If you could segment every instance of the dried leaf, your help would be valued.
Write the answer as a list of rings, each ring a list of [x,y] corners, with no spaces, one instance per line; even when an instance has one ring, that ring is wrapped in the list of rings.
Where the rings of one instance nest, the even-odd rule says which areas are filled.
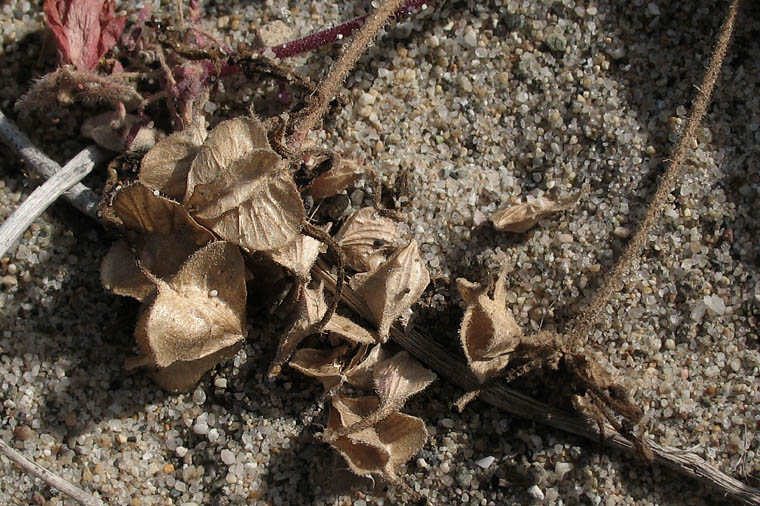
[[[315,200],[321,200],[336,195],[354,182],[355,182],[361,172],[354,161],[341,159],[334,166],[314,179],[309,187],[308,192]]]
[[[436,374],[426,368],[406,351],[402,351],[390,358],[376,365],[373,373],[375,388],[381,400],[382,404],[394,406],[395,409],[400,409],[408,398],[423,390],[436,379]]]
[[[326,392],[331,390],[340,385],[343,381],[342,370],[343,366],[341,358],[346,354],[349,346],[342,346],[340,347],[322,350],[306,348],[298,350],[294,353],[289,363],[290,366],[304,374],[318,379],[323,385]]]
[[[348,218],[336,235],[335,240],[343,250],[346,262],[348,266],[360,272],[366,272],[374,270],[386,259],[387,252],[394,247],[398,237],[398,229],[394,221],[379,214],[376,209],[369,207],[361,209]]]
[[[507,307],[504,280],[507,271],[503,271],[496,282],[493,298],[488,297],[488,288],[461,278],[457,279],[457,287],[462,297],[467,305],[460,329],[460,339],[469,365],[481,383],[493,374],[504,368],[510,360],[510,354],[521,341],[522,333],[511,312]]]
[[[429,274],[420,256],[416,241],[412,241],[406,248],[400,248],[374,272],[356,274],[350,281],[351,287],[359,298],[363,300],[369,310],[374,322],[378,327],[381,338],[386,341],[391,324],[408,309],[420,297],[430,280]]]
[[[490,219],[495,229],[500,231],[521,233],[525,232],[534,226],[542,219],[555,212],[562,211],[572,208],[579,198],[574,197],[561,201],[554,201],[544,197],[539,197],[522,204],[514,205],[509,205],[495,212]]]
[[[368,353],[357,353],[344,372],[346,378],[346,382],[355,387],[368,391],[374,389],[374,369],[376,365],[390,357],[390,354],[385,347],[380,344],[375,344]]]
[[[308,281],[310,278],[310,271],[322,249],[322,243],[314,238],[301,234],[295,240],[284,246],[272,251],[266,253],[273,261],[289,270],[298,278],[303,281]],[[330,224],[322,229],[326,232],[329,230]]]
[[[259,149],[270,150],[265,129],[260,122],[252,118],[241,117],[222,122],[211,131],[197,155],[192,162],[188,176],[186,193],[182,202],[187,203],[192,196],[196,185],[210,183],[218,179],[221,173],[225,172],[230,165],[252,151]]]
[[[160,141],[143,157],[139,174],[139,180],[152,189],[157,190],[175,200],[182,200],[186,191],[188,174],[191,165],[206,137],[205,120],[200,120],[184,130],[170,135]]]
[[[221,351],[229,349],[243,340],[246,290],[244,276],[245,270],[242,256],[239,249],[230,243],[220,241],[208,244],[192,255],[176,274],[166,281],[153,277],[158,292],[154,301],[141,315],[135,333],[137,343],[143,355],[143,363],[148,362],[160,370],[180,361],[197,372],[199,365],[210,369],[215,363],[199,360],[213,355],[222,356]]]
[[[213,235],[194,221],[183,207],[176,202],[157,195],[144,185],[139,183],[120,189],[113,201],[113,210],[127,229],[135,232],[132,240],[138,259],[147,270],[162,279],[173,275],[192,253],[213,239]],[[137,296],[129,285],[143,286],[147,278],[141,273],[140,280],[126,281],[124,270],[130,267],[115,264],[124,259],[124,251],[116,251],[111,258],[107,257],[101,269],[101,277],[105,286],[115,292],[126,291],[125,295]]]
[[[351,471],[360,476],[378,474],[392,481],[397,480],[399,467],[419,452],[424,445],[428,436],[423,420],[399,412],[395,412],[373,426],[359,432],[337,438],[329,443],[345,458]],[[328,422],[328,429],[335,432],[357,423],[377,410],[380,404],[379,398],[372,397],[348,398],[338,395],[333,397]]]
[[[58,46],[60,58],[63,64],[72,64],[81,71],[94,69],[100,60],[119,40],[126,24],[126,16],[114,16],[116,2],[110,0],[45,0],[43,5],[48,25],[52,31]]]
[[[334,314],[325,327],[325,331],[329,332],[331,337],[337,337],[341,340],[356,344],[374,344],[380,341],[379,337],[376,333],[372,332],[353,322],[351,319],[336,314]]]
[[[83,136],[91,139],[99,145],[114,152],[124,152],[127,139],[131,130],[140,120],[136,115],[128,114],[121,120],[117,111],[110,111],[89,118],[83,123],[80,131]],[[158,137],[158,133],[153,127],[140,127],[129,148],[129,152],[140,151],[145,151],[154,147]]]
[[[286,163],[272,150],[256,149],[213,174],[211,169],[200,170],[197,162],[203,153],[199,153],[192,165],[187,190],[190,196],[185,203],[193,217],[224,239],[252,251],[277,249],[296,239],[299,235],[304,217],[304,210],[300,195],[286,167]]]
[[[148,297],[155,292],[155,286],[140,269],[137,264],[135,256],[123,240],[118,240],[112,246],[102,263],[100,270],[101,282],[106,289],[118,295],[132,297],[140,301],[144,301]]]
[[[303,339],[314,333],[327,309],[323,291],[323,285],[321,281],[314,289],[303,287],[298,302],[298,306],[292,322],[286,330],[280,341],[276,354],[269,371],[269,376],[275,376],[280,373],[281,365],[286,362]]]

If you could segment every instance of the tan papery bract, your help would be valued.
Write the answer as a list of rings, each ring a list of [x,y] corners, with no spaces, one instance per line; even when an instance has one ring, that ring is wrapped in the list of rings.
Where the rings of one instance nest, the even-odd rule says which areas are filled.
[[[343,376],[342,372],[343,366],[342,359],[348,351],[348,346],[341,346],[336,348],[324,349],[318,349],[306,348],[297,350],[289,362],[289,365],[302,373],[317,379],[322,383],[326,392],[328,392],[336,387],[340,386],[343,381]]]
[[[378,326],[378,330],[382,339],[386,341],[391,324],[416,302],[428,284],[430,279],[429,274],[420,256],[416,241],[412,241],[406,248],[400,248],[374,272],[356,274],[350,281],[350,285],[358,297],[363,300],[370,312],[374,323]]]
[[[157,288],[155,299],[142,313],[135,331],[136,340],[144,358],[136,364],[166,368],[178,362],[193,363],[207,367],[210,363],[201,359],[217,354],[236,345],[243,340],[246,292],[243,259],[239,249],[230,243],[220,241],[209,244],[193,254],[174,276],[167,281],[151,277]]]
[[[496,281],[493,298],[488,296],[488,289],[478,283],[474,283],[462,278],[457,279],[457,287],[466,305],[465,312],[460,329],[460,338],[468,364],[482,384],[489,377],[502,369],[508,364],[511,352],[515,350],[522,338],[522,332],[507,306],[504,282],[505,278],[505,270]]]
[[[367,272],[376,269],[386,258],[388,250],[394,248],[398,238],[398,229],[394,221],[379,214],[375,208],[367,207],[359,210],[347,219],[334,238],[343,251],[346,264],[350,267],[360,272]]]
[[[351,471],[358,475],[365,476],[372,474],[378,474],[392,481],[397,480],[399,467],[419,452],[427,440],[428,435],[423,420],[403,413],[395,412],[373,426],[356,433],[340,437],[330,443],[345,459]],[[336,395],[332,399],[328,423],[328,429],[334,432],[357,423],[377,410],[381,401],[375,396],[352,398]]]
[[[187,179],[191,164],[195,158],[207,136],[205,121],[201,115],[199,120],[182,131],[174,133],[158,142],[142,159],[139,174],[139,180],[152,189],[157,190],[171,198],[180,201],[184,198],[187,186]]]
[[[534,226],[542,219],[553,213],[566,210],[572,208],[579,198],[574,197],[561,201],[555,201],[542,196],[525,203],[512,205],[508,205],[498,210],[492,215],[490,219],[495,229],[500,231],[521,233],[525,232]]]
[[[222,122],[211,131],[192,162],[188,175],[186,192],[182,203],[187,203],[192,196],[195,186],[210,183],[217,179],[221,173],[225,172],[231,164],[252,151],[259,149],[270,150],[266,132],[262,124],[257,119],[242,117]]]
[[[266,253],[273,261],[292,272],[301,282],[308,282],[310,279],[310,271],[324,247],[320,241],[306,235],[300,234],[295,240],[280,248]],[[330,224],[328,224],[324,227],[320,227],[326,232],[329,232]]]
[[[122,118],[117,111],[109,111],[89,118],[82,125],[80,131],[83,136],[89,138],[102,147],[115,152],[124,152],[126,141],[133,127],[140,121],[137,115],[127,114]],[[140,126],[127,151],[138,152],[149,150],[155,146],[160,134],[154,127]]]
[[[299,192],[286,168],[287,164],[274,151],[258,149],[244,155],[213,175],[207,169],[202,175],[207,182],[187,186],[189,197],[185,204],[192,216],[219,236],[250,251],[273,250],[284,246],[297,238],[304,220],[304,209]],[[190,175],[197,169],[194,161]]]
[[[193,252],[213,239],[213,235],[193,220],[184,208],[176,202],[157,195],[143,184],[139,183],[120,189],[113,200],[112,208],[123,224],[128,230],[134,252],[122,241],[115,242],[101,266],[101,280],[104,287],[120,295],[132,296],[141,301],[155,290],[155,286],[137,266],[137,260],[146,269],[159,278],[166,278],[174,274]]]
[[[374,366],[373,376],[375,389],[384,405],[392,405],[396,409],[400,409],[408,398],[422,391],[438,377],[430,370],[426,368],[406,351],[402,351]]]
[[[366,353],[367,346],[362,346],[349,364],[344,372],[346,378],[346,382],[355,387],[368,391],[373,390],[374,386],[374,378],[373,374],[375,366],[386,359],[390,358],[390,352],[381,344],[375,344]]]
[[[324,329],[326,331],[330,333],[331,342],[337,338],[341,340],[356,344],[374,344],[380,341],[380,337],[376,332],[368,330],[352,321],[351,319],[335,314],[330,319]]]
[[[357,180],[361,172],[356,163],[350,160],[340,159],[336,164],[327,171],[315,178],[309,187],[308,192],[315,200],[321,200],[336,195]]]
[[[323,284],[320,282],[315,288],[301,287],[301,292],[299,296],[295,315],[291,323],[282,336],[274,359],[270,368],[269,375],[274,377],[280,373],[281,365],[287,361],[304,338],[314,333],[327,309],[327,305],[324,298]]]

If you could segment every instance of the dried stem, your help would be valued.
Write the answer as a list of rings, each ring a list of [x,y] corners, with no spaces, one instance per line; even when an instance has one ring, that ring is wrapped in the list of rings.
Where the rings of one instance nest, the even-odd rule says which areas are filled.
[[[367,21],[368,15],[364,15],[350,20],[332,28],[319,31],[298,39],[283,44],[260,50],[259,53],[264,53],[268,51],[272,51],[276,57],[281,59],[293,57],[301,53],[314,50],[322,46],[342,40],[345,37],[349,37]],[[428,3],[424,0],[407,0],[402,6],[395,11],[392,17],[395,19],[400,19],[420,9]]]
[[[692,112],[670,162],[648,207],[647,211],[634,236],[611,273],[606,276],[606,282],[597,292],[593,300],[580,316],[576,318],[569,335],[574,345],[583,344],[587,339],[600,315],[613,294],[617,292],[623,279],[627,274],[634,259],[639,257],[643,249],[647,245],[649,233],[658,220],[676,183],[683,171],[682,166],[687,154],[696,140],[696,133],[705,115],[731,39],[740,0],[733,0],[721,30],[706,73],[693,104]]]
[[[313,102],[308,106],[305,116],[296,124],[292,138],[296,144],[302,143],[308,133],[318,124],[325,113],[330,102],[337,93],[339,88],[350,71],[379,31],[397,10],[404,0],[385,0],[378,9],[368,16],[365,23],[353,39],[346,50],[342,53],[337,62],[322,81],[318,89]]]
[[[4,455],[20,467],[24,471],[40,479],[69,497],[86,506],[103,506],[103,501],[66,481],[62,478],[47,470],[30,460],[23,455],[12,448],[0,438],[0,454]]]
[[[336,294],[322,318],[314,331],[315,333],[320,332],[325,328],[332,317],[334,315],[341,297],[345,276],[345,262],[343,253],[341,248],[327,232],[319,228],[308,222],[304,222],[303,233],[313,238],[326,244],[329,249],[334,252],[336,258],[338,270],[336,286],[334,293]]]
[[[64,193],[70,188],[81,181],[94,167],[102,150],[96,146],[90,146],[82,151],[40,186],[35,189],[32,193],[0,226],[0,259],[4,256],[11,247],[24,233],[35,220]]]
[[[10,147],[40,176],[46,179],[50,179],[61,169],[60,165],[46,155],[30,141],[28,137],[8,118],[0,110],[0,141]],[[76,208],[83,213],[93,218],[97,218],[97,209],[100,199],[96,193],[82,184],[78,183],[63,193],[63,197]],[[99,163],[106,160],[110,154],[102,149],[92,147],[85,150],[90,153],[91,159],[81,159],[82,163]]]
[[[600,438],[600,429],[581,417],[547,405],[499,383],[487,385],[480,393],[479,399],[510,413],[598,442]],[[695,453],[647,441],[655,456],[655,462],[670,468],[683,475],[696,480],[726,496],[749,505],[760,506],[760,490],[751,487],[727,475],[709,464]],[[433,339],[414,329],[405,332],[398,324],[393,324],[390,333],[392,338],[424,364],[440,375],[467,391],[471,391],[481,387],[477,379],[464,361],[444,349]],[[608,424],[603,424],[603,443],[635,455],[636,451],[632,443]],[[369,320],[370,313],[363,301],[348,287],[344,287],[342,301],[358,314]],[[323,281],[329,290],[334,290],[336,279],[321,261],[311,271],[315,278]]]

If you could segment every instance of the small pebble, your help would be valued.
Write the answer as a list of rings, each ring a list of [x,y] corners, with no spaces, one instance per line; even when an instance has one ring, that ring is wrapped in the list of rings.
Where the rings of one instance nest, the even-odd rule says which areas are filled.
[[[527,493],[533,498],[538,501],[543,500],[545,496],[543,492],[538,486],[539,485],[534,485],[529,488],[528,487]]]
[[[478,466],[484,469],[488,469],[493,463],[495,461],[495,457],[491,456],[488,456],[481,459],[480,459],[475,462]]]
[[[14,438],[19,441],[26,441],[33,437],[35,433],[28,425],[24,425],[17,427],[14,431]]]
[[[231,451],[227,449],[223,449],[221,452],[221,458],[224,464],[229,466],[235,463],[235,456],[232,451]]]

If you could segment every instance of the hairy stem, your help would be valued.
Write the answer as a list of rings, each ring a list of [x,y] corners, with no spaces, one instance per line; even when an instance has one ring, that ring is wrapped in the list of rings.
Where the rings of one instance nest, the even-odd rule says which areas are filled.
[[[369,15],[364,24],[333,67],[322,81],[317,91],[313,101],[307,108],[305,116],[296,124],[292,138],[295,145],[300,145],[304,140],[309,132],[318,124],[348,73],[367,48],[377,33],[381,29],[403,2],[403,0],[385,0],[378,9]]]
[[[357,30],[364,25],[370,15],[364,15],[353,19],[334,27],[316,32],[299,39],[288,42],[283,44],[260,50],[259,53],[263,53],[271,50],[276,57],[282,59],[292,57],[304,52],[311,51],[328,44],[334,43],[352,35]],[[395,19],[401,19],[422,8],[429,2],[422,0],[408,0],[394,12],[392,17]]]
[[[639,256],[648,242],[648,235],[662,213],[668,198],[683,171],[683,163],[696,138],[697,131],[705,115],[731,39],[740,0],[733,0],[723,24],[706,73],[693,104],[692,112],[671,160],[647,209],[645,216],[621,257],[592,301],[582,314],[575,319],[569,335],[572,345],[582,345],[588,338],[604,308],[629,271],[632,263]]]

